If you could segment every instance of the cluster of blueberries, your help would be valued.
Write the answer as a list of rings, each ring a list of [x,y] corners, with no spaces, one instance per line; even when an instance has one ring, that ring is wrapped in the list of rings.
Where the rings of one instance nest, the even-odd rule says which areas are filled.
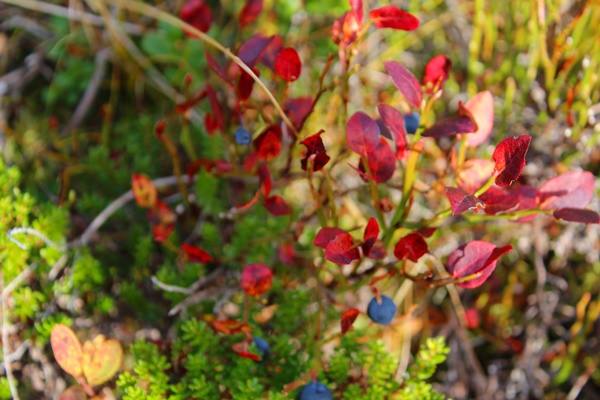
[[[396,306],[391,298],[382,294],[379,298],[373,297],[369,303],[367,309],[367,315],[373,322],[384,325],[388,325],[393,319],[397,310]],[[333,400],[332,392],[322,383],[315,379],[304,386],[299,395],[299,400]],[[419,114],[415,112],[404,115],[404,121],[406,132],[412,134],[417,130],[420,120]],[[235,141],[240,145],[247,145],[251,143],[252,137],[249,131],[240,126],[235,132]],[[261,354],[263,358],[267,357],[270,351],[269,343],[260,337],[254,337],[254,344]]]
[[[367,315],[373,322],[384,325],[388,325],[393,319],[396,313],[397,308],[392,299],[382,294],[379,298],[373,297],[369,303],[367,309]],[[333,400],[331,391],[322,383],[315,379],[304,386],[299,395],[299,400]],[[255,336],[253,340],[256,347],[262,355],[263,359],[268,356],[270,349],[269,344],[263,339]]]
[[[420,119],[418,112],[413,112],[408,114],[404,115],[404,122],[405,128],[407,133],[412,134],[416,131],[419,125]],[[246,128],[239,126],[234,134],[236,143],[240,145],[246,145],[250,144],[252,140],[252,135]]]

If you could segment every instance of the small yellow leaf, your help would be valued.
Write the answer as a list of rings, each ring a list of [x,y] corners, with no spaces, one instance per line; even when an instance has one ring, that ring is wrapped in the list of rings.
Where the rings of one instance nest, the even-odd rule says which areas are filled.
[[[96,386],[101,384],[109,380],[114,376],[121,366],[123,353],[120,343],[116,340],[106,340],[102,335],[98,335],[93,341],[85,341],[83,348],[83,373],[89,385]]]
[[[53,327],[50,340],[55,359],[62,369],[68,373],[76,377],[81,376],[82,372],[82,348],[79,340],[71,329],[65,325],[58,324]]]
[[[272,305],[264,307],[261,311],[254,316],[254,320],[258,323],[260,324],[264,324],[271,320],[273,317],[278,307],[277,303]]]

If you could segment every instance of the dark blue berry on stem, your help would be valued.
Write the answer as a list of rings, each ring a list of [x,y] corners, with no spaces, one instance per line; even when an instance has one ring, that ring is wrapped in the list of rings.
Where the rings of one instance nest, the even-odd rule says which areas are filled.
[[[259,337],[254,337],[253,340],[254,344],[261,354],[263,358],[267,356],[270,352],[270,347],[267,341]]]
[[[412,113],[404,115],[404,121],[406,132],[409,134],[414,134],[418,128],[419,126],[420,121],[420,117],[418,113],[416,112],[412,112]]]
[[[367,314],[371,320],[378,324],[387,325],[392,321],[396,313],[397,308],[392,299],[385,295],[381,295],[379,302],[375,296],[369,303],[367,310]]]
[[[241,145],[246,145],[250,143],[251,141],[251,135],[249,131],[242,127],[239,127],[235,132],[235,142]]]
[[[332,400],[333,398],[331,391],[323,384],[317,381],[312,381],[305,385],[302,389],[299,396],[299,400]]]

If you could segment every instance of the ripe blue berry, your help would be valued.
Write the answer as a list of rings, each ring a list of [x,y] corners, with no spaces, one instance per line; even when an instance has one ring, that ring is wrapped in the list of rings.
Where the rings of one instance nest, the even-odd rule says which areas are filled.
[[[333,400],[332,394],[330,390],[323,384],[317,381],[312,381],[303,387],[300,393],[299,400]]]
[[[267,356],[270,352],[270,347],[267,341],[259,337],[255,337],[254,336],[253,341],[255,345],[261,354],[263,358]]]
[[[251,135],[245,128],[241,127],[239,127],[235,132],[235,137],[236,143],[240,144],[241,145],[246,145],[250,143],[251,141]]]
[[[404,115],[404,121],[406,132],[410,134],[414,134],[418,128],[419,126],[420,121],[420,117],[418,113],[414,112],[409,114]]]
[[[376,296],[369,302],[367,310],[367,314],[371,320],[378,324],[387,325],[392,321],[396,313],[397,308],[392,299],[387,296],[382,295],[378,303]]]

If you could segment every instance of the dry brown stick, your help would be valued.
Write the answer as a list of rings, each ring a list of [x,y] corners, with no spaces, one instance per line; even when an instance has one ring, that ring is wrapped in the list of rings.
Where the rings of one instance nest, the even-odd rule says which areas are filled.
[[[40,12],[47,14],[65,18],[70,20],[87,23],[96,26],[104,26],[104,20],[99,16],[94,14],[78,11],[54,4],[35,0],[0,0],[0,2],[27,9]],[[138,25],[127,22],[123,24],[124,28],[129,34],[140,35],[144,33],[144,28]]]
[[[70,119],[63,129],[61,134],[66,135],[77,128],[81,123],[89,111],[100,88],[106,73],[107,66],[111,53],[110,49],[104,48],[97,53],[95,59],[95,69],[87,87],[75,111]]]
[[[265,84],[247,64],[230,50],[214,39],[210,36],[191,25],[168,13],[154,6],[135,0],[108,0],[111,2],[133,12],[148,16],[183,30],[204,42],[206,44],[218,50],[231,60],[249,75],[250,75],[257,85],[262,89],[278,112],[285,125],[297,136],[298,132],[273,94]],[[103,0],[88,0],[97,5],[101,4]]]
[[[22,283],[32,274],[36,266],[35,264],[31,266],[26,266],[24,270],[7,285],[1,290],[1,295],[6,298]]]
[[[4,295],[4,277],[2,272],[0,272],[0,290],[2,290],[2,295],[0,295],[0,313],[2,314],[1,321],[2,325],[1,329],[2,347],[4,368],[12,398],[16,400],[20,399],[12,370],[10,357],[7,356],[11,354],[9,343],[8,325],[9,323],[8,312],[6,302],[7,296]]]
[[[120,22],[115,20],[108,10],[103,2],[99,2],[92,0],[86,0],[97,6],[99,11],[106,23],[107,29],[114,39],[118,43],[128,52],[138,66],[141,67],[148,76],[150,81],[154,86],[171,100],[176,103],[183,101],[186,97],[178,92],[144,54],[122,28]],[[190,119],[195,125],[200,125],[203,121],[195,110],[190,110]]]
[[[43,66],[43,58],[42,54],[38,52],[39,53],[32,53],[26,57],[24,65],[0,77],[0,96],[16,92],[34,78]]]
[[[460,340],[460,344],[473,372],[473,381],[475,385],[475,389],[478,395],[478,398],[485,398],[486,391],[488,385],[487,378],[471,344],[465,327],[466,315],[464,307],[461,302],[460,295],[454,283],[450,283],[445,286],[449,294],[457,321],[457,333]],[[443,276],[448,274],[440,262],[436,262],[435,267],[439,273]]]
[[[578,377],[573,386],[567,395],[566,400],[576,400],[581,391],[588,381],[592,374],[596,369],[596,363],[593,363],[587,368],[585,372]]]
[[[133,191],[129,190],[114,200],[98,214],[81,235],[81,236],[69,244],[70,247],[76,247],[88,244],[92,237],[104,224],[112,215],[134,199]],[[173,176],[167,176],[169,177],[158,178],[152,181],[153,184],[158,190],[175,185],[177,182],[177,177]]]
[[[205,299],[210,297],[211,291],[210,289],[200,290],[212,284],[218,280],[224,277],[226,271],[222,268],[218,268],[211,273],[201,278],[192,285],[188,289],[192,294],[179,303],[172,307],[168,314],[170,316],[176,315],[184,309]]]

